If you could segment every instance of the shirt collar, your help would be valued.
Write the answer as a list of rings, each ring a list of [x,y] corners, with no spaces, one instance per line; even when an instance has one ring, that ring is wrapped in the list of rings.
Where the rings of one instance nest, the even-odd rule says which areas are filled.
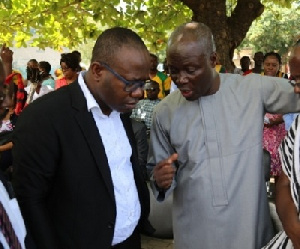
[[[87,110],[90,111],[93,109],[99,109],[99,110],[103,116],[104,115],[102,111],[94,97],[88,88],[86,84],[84,78],[85,73],[86,75],[86,71],[81,71],[78,77],[78,82],[81,89],[87,101]],[[109,116],[120,115],[120,113],[114,110],[113,110]]]

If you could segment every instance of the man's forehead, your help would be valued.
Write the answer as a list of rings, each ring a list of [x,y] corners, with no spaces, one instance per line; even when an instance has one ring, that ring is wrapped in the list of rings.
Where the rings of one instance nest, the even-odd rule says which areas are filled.
[[[290,65],[295,64],[296,64],[300,63],[300,47],[297,47],[293,49],[290,57],[289,62]]]
[[[170,53],[176,53],[180,54],[191,53],[193,54],[198,53],[202,54],[204,49],[201,43],[198,42],[200,41],[192,40],[185,39],[183,40],[177,41],[170,45],[169,49],[167,50],[167,54]]]
[[[300,47],[295,47],[292,52],[291,55],[292,59],[294,56],[296,58],[300,58]]]
[[[294,56],[290,58],[289,62],[290,72],[292,78],[296,78],[296,79],[300,78],[300,54],[297,55],[299,56]]]
[[[291,73],[291,74],[295,73],[296,69],[298,71],[300,71],[300,57],[296,58],[295,57],[289,61],[289,65]]]
[[[177,36],[173,41],[172,44],[174,45],[178,45],[186,43],[196,42],[198,40],[195,34],[190,32],[185,32],[187,33],[182,33]]]

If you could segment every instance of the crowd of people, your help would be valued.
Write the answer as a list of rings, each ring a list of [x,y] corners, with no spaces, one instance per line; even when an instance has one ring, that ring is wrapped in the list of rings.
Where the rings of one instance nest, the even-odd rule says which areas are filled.
[[[221,249],[300,248],[299,203],[300,162],[299,149],[300,145],[299,119],[296,114],[300,111],[300,45],[292,48],[289,62],[290,77],[281,72],[281,56],[274,52],[264,53],[257,51],[254,55],[255,66],[250,69],[250,56],[241,57],[241,69],[232,74],[227,72],[219,60],[211,30],[202,23],[190,22],[178,26],[171,35],[166,49],[165,72],[158,71],[158,57],[149,51],[140,37],[130,29],[118,27],[106,29],[95,42],[89,69],[80,67],[81,54],[77,51],[60,55],[60,70],[55,70],[56,79],[52,76],[49,61],[28,60],[26,79],[12,68],[13,54],[11,49],[3,45],[0,54],[0,245],[4,248],[52,249],[65,248],[141,249],[141,233],[152,234],[155,230],[149,222],[150,202],[148,185],[159,203],[172,195],[174,249]],[[271,219],[265,180],[265,169],[262,163],[264,149],[270,154],[270,175],[275,178],[277,192],[275,197],[279,217],[282,222],[284,231],[276,231]]]

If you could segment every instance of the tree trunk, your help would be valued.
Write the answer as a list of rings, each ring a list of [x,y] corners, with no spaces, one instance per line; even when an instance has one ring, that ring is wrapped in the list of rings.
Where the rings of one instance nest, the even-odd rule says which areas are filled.
[[[202,22],[211,28],[215,41],[218,55],[221,63],[226,67],[227,71],[232,72],[234,68],[233,59],[234,50],[238,47],[245,37],[253,21],[263,13],[264,7],[259,0],[237,0],[237,4],[232,12],[230,17],[227,16],[226,11],[226,0],[214,0],[210,1],[204,0],[179,0],[184,4],[190,8],[193,12],[193,21]]]

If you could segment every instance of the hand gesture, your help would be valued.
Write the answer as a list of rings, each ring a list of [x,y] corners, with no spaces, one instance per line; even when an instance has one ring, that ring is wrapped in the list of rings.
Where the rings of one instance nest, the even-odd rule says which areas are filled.
[[[176,171],[175,167],[171,164],[178,159],[178,155],[176,154],[177,153],[173,154],[168,158],[159,162],[154,168],[153,175],[153,177],[156,183],[159,188],[166,189],[170,188],[171,185]]]
[[[8,48],[10,47],[6,47],[6,44],[4,43],[1,48],[0,53],[1,58],[3,62],[3,64],[11,63],[9,64],[11,64],[13,59],[13,51]]]

